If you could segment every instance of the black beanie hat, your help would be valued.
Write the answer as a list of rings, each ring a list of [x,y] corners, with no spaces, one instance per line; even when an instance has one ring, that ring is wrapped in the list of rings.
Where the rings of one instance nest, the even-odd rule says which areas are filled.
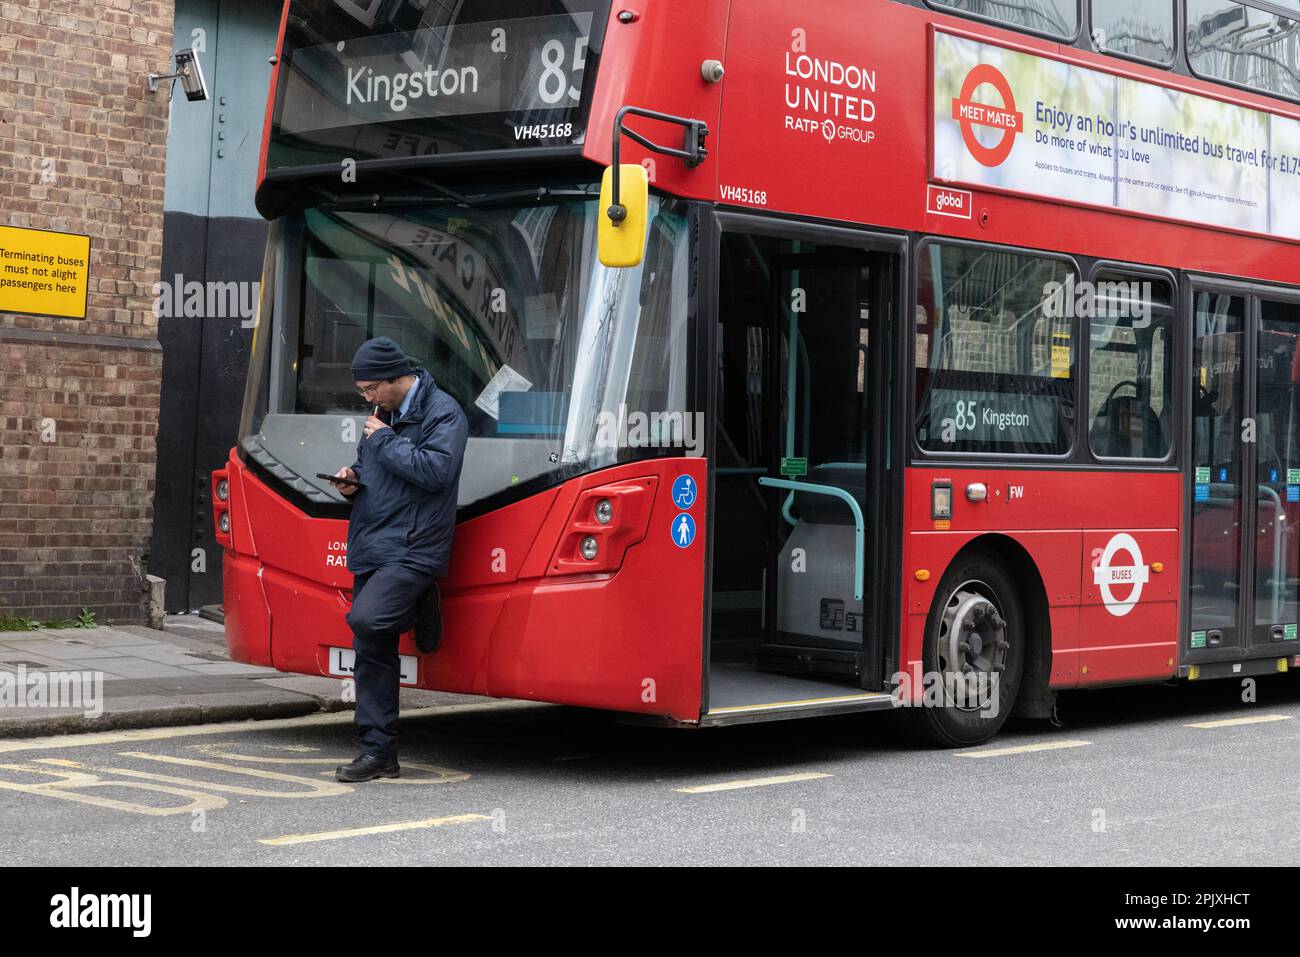
[[[386,336],[372,339],[364,343],[358,349],[350,366],[355,380],[384,380],[397,378],[414,372],[414,367],[410,358],[405,355],[394,340]]]

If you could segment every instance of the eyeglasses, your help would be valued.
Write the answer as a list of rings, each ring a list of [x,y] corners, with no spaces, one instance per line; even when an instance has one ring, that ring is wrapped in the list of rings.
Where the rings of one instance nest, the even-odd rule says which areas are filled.
[[[364,398],[369,398],[369,396],[377,390],[382,383],[377,383],[357,389],[359,395]]]

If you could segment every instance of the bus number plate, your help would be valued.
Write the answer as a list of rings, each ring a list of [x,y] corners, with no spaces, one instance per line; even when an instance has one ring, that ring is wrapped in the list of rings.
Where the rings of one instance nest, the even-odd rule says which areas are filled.
[[[329,674],[334,676],[350,678],[354,676],[355,651],[351,648],[329,647]],[[416,685],[418,678],[418,657],[409,655],[400,655],[400,683],[406,685]]]

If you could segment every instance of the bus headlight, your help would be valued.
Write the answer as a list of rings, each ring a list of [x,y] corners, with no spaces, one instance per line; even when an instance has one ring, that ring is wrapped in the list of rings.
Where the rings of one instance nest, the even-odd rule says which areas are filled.
[[[230,530],[230,520],[228,512],[223,511],[218,514],[216,525],[219,531],[223,534],[228,534]]]
[[[597,504],[595,510],[595,515],[597,522],[603,525],[608,524],[612,518],[612,503],[607,499],[602,499]]]
[[[598,547],[596,538],[593,536],[587,536],[581,541],[580,550],[583,558],[589,561],[594,560],[597,554]]]
[[[215,492],[217,499],[223,501],[227,501],[229,497],[229,485],[227,479],[221,479],[216,483]]]

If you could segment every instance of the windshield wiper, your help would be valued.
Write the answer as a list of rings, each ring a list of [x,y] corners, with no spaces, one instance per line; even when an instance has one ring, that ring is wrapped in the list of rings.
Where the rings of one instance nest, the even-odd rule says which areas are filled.
[[[492,194],[485,194],[477,198],[478,206],[488,206],[531,202],[535,203],[550,199],[577,198],[590,198],[599,196],[599,190],[573,188],[569,189],[553,189],[545,187],[534,187],[526,189]]]
[[[336,197],[331,201],[322,204],[320,208],[329,210],[342,209],[390,207],[394,205],[435,206],[458,204],[455,200],[445,196],[405,196],[390,194],[371,194],[359,196]],[[462,203],[467,206],[472,204]]]
[[[535,187],[510,192],[481,194],[473,197],[465,196],[440,185],[431,183],[420,183],[436,190],[442,195],[437,196],[390,194],[375,194],[345,197],[334,196],[321,207],[326,209],[375,208],[401,206],[438,206],[451,204],[474,208],[527,202],[536,203],[555,198],[588,198],[599,195],[595,190],[573,189],[556,190],[545,187]]]

